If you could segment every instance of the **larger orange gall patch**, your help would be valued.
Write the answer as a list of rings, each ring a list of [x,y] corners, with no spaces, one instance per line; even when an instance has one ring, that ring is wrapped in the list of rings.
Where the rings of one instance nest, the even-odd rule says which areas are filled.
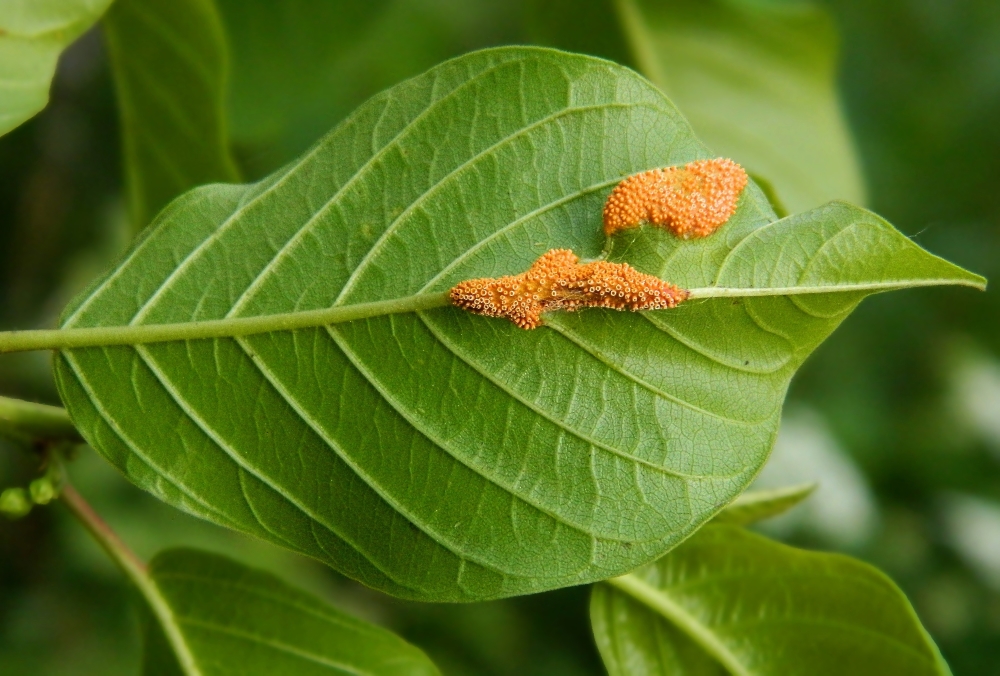
[[[556,310],[571,311],[585,307],[598,307],[635,311],[673,308],[688,297],[688,292],[653,276],[638,271],[626,264],[602,261],[580,264],[576,255],[569,249],[554,249],[545,253],[525,272],[518,275],[467,280],[453,287],[450,292],[451,302],[456,306],[477,314],[508,319],[524,330],[540,326],[542,313]]]
[[[668,229],[678,236],[687,239],[707,236],[727,221],[735,213],[739,196],[748,182],[747,174],[740,165],[727,158],[692,161],[684,166],[650,170],[629,177],[617,185],[608,198],[603,211],[604,230],[607,236],[620,230],[649,223]]]

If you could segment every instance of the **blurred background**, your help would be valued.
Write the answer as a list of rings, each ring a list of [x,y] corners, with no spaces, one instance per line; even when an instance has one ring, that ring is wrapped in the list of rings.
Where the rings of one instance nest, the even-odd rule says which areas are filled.
[[[993,0],[825,0],[373,0],[214,0],[230,56],[224,121],[238,173],[246,180],[257,179],[293,158],[368,96],[450,57],[485,46],[528,43],[552,45],[611,58],[641,71],[670,95],[711,147],[744,163],[793,212],[839,197],[868,205],[929,250],[994,280],[1000,280],[1000,4]],[[1000,673],[1000,294],[944,288],[905,291],[868,299],[810,359],[793,382],[778,446],[758,483],[767,487],[818,479],[822,486],[807,504],[764,527],[768,534],[799,545],[848,552],[881,567],[904,589],[957,675]],[[136,225],[122,164],[121,124],[105,23],[87,33],[62,56],[46,110],[0,140],[0,329],[52,327],[62,306],[126,247]],[[70,470],[79,489],[143,557],[174,544],[200,545],[269,569],[350,611],[391,628],[426,650],[446,674],[603,674],[589,631],[587,587],[498,602],[453,606],[399,602],[361,587],[308,560],[193,519],[140,492],[87,448]],[[58,504],[15,522],[0,521],[0,674],[133,674],[139,665],[138,631],[128,590],[118,572]],[[58,404],[46,353],[0,356],[0,394]],[[30,457],[0,441],[0,486],[25,484],[38,472]],[[118,0],[109,21],[121,22],[126,7],[151,0]]]

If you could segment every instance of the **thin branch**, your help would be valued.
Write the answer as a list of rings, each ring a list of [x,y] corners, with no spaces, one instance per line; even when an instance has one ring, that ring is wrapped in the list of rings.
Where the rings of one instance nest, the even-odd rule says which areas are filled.
[[[158,621],[182,669],[186,676],[200,676],[201,672],[181,632],[171,608],[148,573],[147,565],[136,555],[68,482],[64,482],[62,486],[61,498],[73,514],[84,526],[140,592]]]
[[[730,672],[734,676],[750,676],[750,672],[729,649],[711,630],[694,617],[685,609],[674,601],[663,591],[647,583],[632,573],[604,581],[640,602],[669,621]]]
[[[0,434],[8,434],[13,437],[38,439],[47,441],[64,440],[79,442],[84,441],[64,408],[41,404],[0,396]]]

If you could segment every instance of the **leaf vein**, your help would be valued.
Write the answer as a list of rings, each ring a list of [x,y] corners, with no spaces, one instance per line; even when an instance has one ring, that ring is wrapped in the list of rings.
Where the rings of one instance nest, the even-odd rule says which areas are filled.
[[[145,346],[136,346],[136,351],[167,393],[181,409],[205,434],[211,440],[240,467],[258,479],[276,493],[282,497],[308,517],[328,530],[338,538],[348,543],[377,569],[401,586],[406,586],[381,567],[378,562],[369,556],[364,549],[322,518],[311,509],[296,499],[285,489],[276,485],[262,472],[251,465],[214,430],[208,423],[180,393],[156,362]]]
[[[656,472],[685,480],[706,478],[706,475],[694,475],[681,472],[658,465],[652,462],[632,455],[601,442],[568,425],[540,407],[518,394],[493,375],[459,353],[452,342],[426,319],[423,312],[416,312],[419,319],[445,348],[458,359],[467,365],[510,397],[541,417],[556,425],[561,430],[595,448],[635,464],[644,466]]]

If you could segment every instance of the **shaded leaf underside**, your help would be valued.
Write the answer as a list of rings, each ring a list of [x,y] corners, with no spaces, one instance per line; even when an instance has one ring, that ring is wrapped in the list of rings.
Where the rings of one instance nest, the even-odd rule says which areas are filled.
[[[709,300],[661,313],[631,314],[595,311],[550,316],[547,327],[531,332],[449,308],[255,336],[149,345],[63,350],[56,361],[56,377],[68,409],[90,443],[142,487],[189,512],[314,556],[369,585],[398,595],[429,600],[471,600],[526,593],[609,577],[653,559],[690,533],[748,485],[771,449],[787,384],[797,366],[867,292]],[[539,49],[504,48],[466,55],[371,99],[297,162],[255,185],[201,187],[172,203],[120,264],[66,310],[63,327],[171,323],[309,310],[442,291],[461,279],[519,272],[546,249],[565,246],[588,258],[608,254],[686,287],[873,283],[892,288],[923,280],[955,281],[962,271],[923,252],[875,216],[842,203],[777,223],[764,197],[754,185],[745,190],[737,213],[719,234],[695,243],[643,228],[605,243],[600,228],[601,204],[613,185],[629,173],[710,156],[666,98],[632,72],[607,62]]]

